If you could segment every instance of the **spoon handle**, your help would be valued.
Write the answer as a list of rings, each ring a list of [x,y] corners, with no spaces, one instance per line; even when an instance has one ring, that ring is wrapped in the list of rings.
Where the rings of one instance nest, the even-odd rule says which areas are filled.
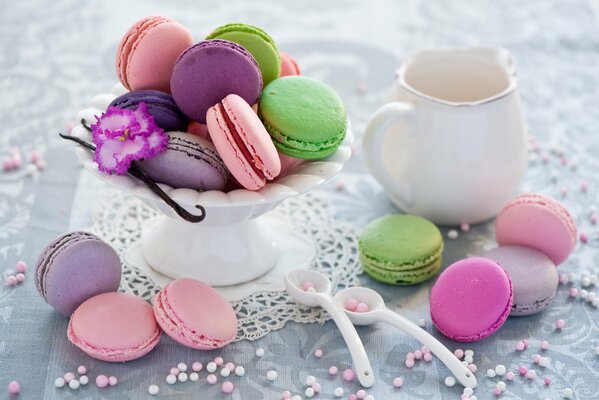
[[[363,345],[354,326],[344,311],[340,310],[330,299],[323,298],[320,305],[329,313],[340,331],[345,341],[350,353],[357,375],[359,381],[362,386],[367,388],[373,386],[374,382],[374,376],[372,368]]]
[[[428,347],[445,365],[453,374],[460,383],[465,387],[475,388],[477,384],[475,376],[468,368],[464,366],[456,356],[439,341],[426,331],[402,316],[385,307],[380,314],[380,319],[395,326],[416,339],[422,344]]]

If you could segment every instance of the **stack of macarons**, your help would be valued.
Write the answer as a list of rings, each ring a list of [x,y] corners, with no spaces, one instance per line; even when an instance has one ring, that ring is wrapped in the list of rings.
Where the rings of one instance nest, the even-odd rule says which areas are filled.
[[[116,68],[119,81],[130,91],[112,101],[110,106],[132,109],[144,102],[157,123],[173,141],[161,156],[141,162],[140,166],[156,181],[177,188],[189,188],[199,190],[227,190],[241,186],[249,190],[257,190],[301,164],[302,160],[324,158],[335,152],[345,137],[347,119],[344,105],[336,93],[323,83],[300,75],[300,69],[292,57],[278,49],[273,39],[260,28],[241,23],[228,24],[215,29],[195,45],[191,33],[182,25],[172,19],[160,16],[150,16],[138,21],[126,32],[117,49]]]
[[[111,362],[122,362],[137,359],[148,353],[158,344],[162,331],[177,341],[189,347],[206,350],[221,348],[234,340],[237,332],[237,318],[231,304],[214,289],[194,279],[182,278],[172,282],[156,295],[153,306],[141,298],[130,294],[117,292],[121,277],[121,266],[119,257],[111,246],[96,236],[86,232],[71,232],[60,236],[48,244],[39,257],[36,267],[35,284],[42,298],[58,312],[70,318],[67,333],[69,341],[93,358]]]
[[[576,245],[577,231],[575,223],[567,209],[559,201],[547,196],[529,193],[517,196],[508,202],[497,216],[495,230],[498,247],[488,252],[482,257],[467,258],[456,262],[445,269],[436,282],[430,295],[430,313],[434,324],[444,335],[454,340],[468,342],[484,339],[499,329],[509,316],[522,316],[534,314],[545,309],[551,304],[558,288],[558,275],[556,267],[568,258]]]

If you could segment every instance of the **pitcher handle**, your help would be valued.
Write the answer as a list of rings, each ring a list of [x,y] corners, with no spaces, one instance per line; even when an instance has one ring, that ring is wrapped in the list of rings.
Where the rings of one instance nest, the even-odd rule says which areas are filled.
[[[408,124],[407,132],[414,135],[414,106],[406,102],[392,102],[386,104],[376,111],[366,128],[363,140],[364,160],[368,168],[373,175],[382,185],[385,190],[394,198],[407,207],[412,207],[412,195],[410,183],[400,182],[391,175],[387,170],[381,154],[384,139],[388,133],[390,125],[397,120],[405,120]]]

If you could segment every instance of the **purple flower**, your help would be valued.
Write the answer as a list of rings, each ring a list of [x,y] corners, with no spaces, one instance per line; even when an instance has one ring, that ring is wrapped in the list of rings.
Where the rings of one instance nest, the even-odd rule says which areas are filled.
[[[97,119],[96,124],[91,125],[93,142],[97,144],[94,159],[97,163],[99,170],[111,174],[117,174],[121,175],[127,173],[132,161],[151,158],[166,150],[168,142],[168,136],[155,123],[154,118],[148,111],[146,106],[143,102],[134,110],[122,109],[115,107],[111,107]]]

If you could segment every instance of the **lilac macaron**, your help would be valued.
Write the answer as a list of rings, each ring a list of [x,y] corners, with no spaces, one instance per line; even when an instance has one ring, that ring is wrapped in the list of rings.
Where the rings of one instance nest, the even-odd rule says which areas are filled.
[[[189,48],[180,55],[174,67],[171,77],[171,92],[175,101],[181,110],[191,119],[205,124],[208,109],[218,103],[229,94],[236,94],[243,98],[250,105],[257,103],[263,84],[261,72],[257,63],[249,51],[237,44],[229,41],[216,39],[203,41]]]
[[[183,132],[167,132],[169,142],[166,151],[150,159],[140,162],[139,166],[156,182],[166,184],[174,188],[185,188],[203,191],[214,190],[223,190],[226,185],[229,173],[224,163],[211,142],[196,135]]]
[[[185,131],[188,124],[188,118],[179,109],[172,97],[167,93],[156,90],[138,90],[123,94],[112,101],[110,106],[126,109],[136,109],[141,102],[145,103],[149,112],[154,118],[156,124],[165,131]]]
[[[121,280],[121,263],[118,255],[111,246],[96,236],[86,232],[77,231],[64,234],[50,242],[41,253],[36,264],[35,283],[38,291],[45,301],[58,312],[69,317],[77,307],[89,298],[102,293],[117,291]]]

